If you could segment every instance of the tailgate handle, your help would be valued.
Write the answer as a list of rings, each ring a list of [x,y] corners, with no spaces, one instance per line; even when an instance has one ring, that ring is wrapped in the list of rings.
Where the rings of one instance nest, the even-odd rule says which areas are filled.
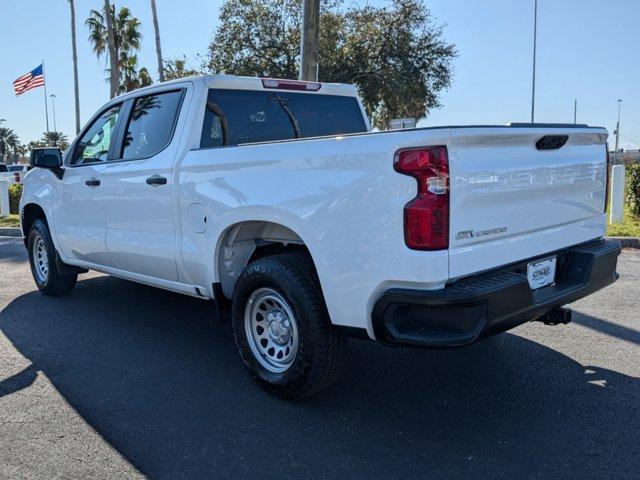
[[[546,135],[538,140],[536,143],[536,148],[539,150],[551,150],[560,149],[568,140],[568,135]]]

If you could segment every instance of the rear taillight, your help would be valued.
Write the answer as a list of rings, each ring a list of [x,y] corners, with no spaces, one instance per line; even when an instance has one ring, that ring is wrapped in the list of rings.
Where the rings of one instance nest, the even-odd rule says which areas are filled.
[[[608,207],[610,191],[610,171],[611,167],[610,160],[609,146],[606,142],[606,163],[605,174],[606,178],[605,185],[605,195],[604,212],[606,212]]]
[[[449,238],[449,172],[447,146],[433,146],[429,147],[401,150],[396,153],[394,167],[397,172],[414,177],[418,183],[417,196],[404,206],[404,229],[405,243],[409,248],[419,250],[440,250],[448,248]]]
[[[264,78],[260,80],[262,81],[263,88],[274,89],[292,90],[309,91],[317,91],[321,88],[321,84],[316,82],[311,82],[291,80],[287,80],[271,79]]]

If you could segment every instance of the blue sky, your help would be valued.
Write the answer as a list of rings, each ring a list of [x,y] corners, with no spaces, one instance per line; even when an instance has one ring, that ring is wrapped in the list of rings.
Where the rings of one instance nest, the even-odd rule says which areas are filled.
[[[633,0],[608,0],[605,5],[601,0],[539,0],[536,122],[571,122],[573,118],[573,100],[578,99],[578,122],[607,127],[612,135],[615,127],[618,97],[623,99],[622,114],[621,147],[640,148],[640,68],[638,31],[640,23],[640,2]],[[437,22],[445,25],[445,38],[457,46],[459,57],[454,61],[455,72],[452,87],[441,96],[442,108],[432,111],[423,124],[502,124],[512,121],[529,121],[530,112],[533,0],[426,0]],[[56,126],[72,138],[74,133],[72,72],[68,2],[64,0],[1,0],[0,31],[0,118],[7,119],[3,125],[14,129],[24,143],[40,137],[45,129],[43,90],[37,89],[15,98],[11,81],[37,66],[44,58],[48,93],[56,93]],[[205,54],[218,20],[219,0],[157,0],[164,55],[167,59],[185,54],[196,65],[195,53]],[[105,59],[98,60],[90,49],[84,20],[92,8],[99,8],[103,0],[76,0],[81,109],[81,120],[83,124],[108,98],[108,85],[104,80]],[[156,76],[156,63],[149,0],[116,1],[117,6],[127,5],[142,22],[143,41],[139,59]]]

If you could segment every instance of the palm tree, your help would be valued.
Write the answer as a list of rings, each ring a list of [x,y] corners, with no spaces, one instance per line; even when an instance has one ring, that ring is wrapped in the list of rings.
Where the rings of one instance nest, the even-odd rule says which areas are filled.
[[[9,156],[10,148],[17,140],[17,135],[12,131],[14,130],[4,127],[0,127],[0,161],[4,162],[5,156]]]
[[[66,150],[69,144],[67,136],[61,132],[49,131],[51,132],[44,132],[41,141],[41,143],[47,146],[51,146],[60,148],[62,150]]]
[[[17,135],[13,134],[8,140],[8,145],[12,148],[13,152],[13,157],[11,163],[15,164],[18,163],[19,153],[22,149],[22,146],[19,140]]]
[[[123,6],[117,13],[113,4],[109,6],[108,0],[105,0],[104,11],[91,10],[90,15],[85,22],[90,31],[89,40],[95,53],[100,57],[108,50],[110,65],[109,71],[110,75],[111,99],[121,90],[119,86],[123,78],[121,68],[131,55],[140,49],[140,41],[142,37],[140,30],[140,20],[132,16],[131,11]]]
[[[76,135],[80,130],[80,120],[79,97],[79,87],[78,74],[77,53],[76,44],[75,13],[74,0],[69,0],[69,2],[71,13],[71,26],[72,48],[72,53],[74,77],[75,114]]]
[[[164,82],[164,68],[162,56],[161,47],[159,28],[157,15],[156,4],[155,0],[151,0],[151,5],[155,37],[156,50],[158,65],[158,73],[160,82]]]
[[[119,70],[118,59],[118,55],[115,36],[115,32],[113,23],[112,10],[108,0],[104,0],[104,7],[103,7],[106,18],[107,42],[109,54],[110,68],[109,70],[110,74],[110,98],[114,98],[116,94],[118,86],[120,73]],[[113,10],[115,10],[115,6],[113,4]]]
[[[29,152],[30,151],[36,148],[40,148],[45,146],[41,140],[34,140],[36,141],[31,141],[27,144],[26,148]]]
[[[132,55],[123,60],[121,67],[122,78],[120,86],[120,92],[122,93],[146,86],[151,85],[153,81],[146,67],[143,67],[138,70],[137,65],[137,55]]]
[[[153,80],[149,73],[147,68],[145,67],[141,67],[138,72],[138,78],[140,85],[140,87],[148,86],[152,84],[153,84]]]
[[[8,130],[0,140],[3,145],[0,149],[4,150],[3,159],[6,155],[7,163],[17,163],[17,150],[20,144],[18,137],[11,129],[6,129]],[[13,158],[12,160],[11,150],[13,150]]]
[[[187,61],[185,57],[179,58],[171,59],[167,60],[164,65],[164,71],[165,79],[169,80],[181,78],[198,75],[202,73],[199,70],[191,68],[187,66]]]
[[[18,145],[16,147],[16,153],[17,157],[24,157],[27,153],[28,151],[27,146],[24,145],[20,143],[18,143]]]

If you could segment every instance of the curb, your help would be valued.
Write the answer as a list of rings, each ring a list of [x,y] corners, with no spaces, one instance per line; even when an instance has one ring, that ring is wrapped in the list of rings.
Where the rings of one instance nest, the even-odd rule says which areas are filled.
[[[22,237],[22,232],[20,228],[18,227],[0,227],[0,236]]]
[[[620,242],[623,248],[629,248],[640,249],[640,237],[606,237],[611,240],[616,240]]]

